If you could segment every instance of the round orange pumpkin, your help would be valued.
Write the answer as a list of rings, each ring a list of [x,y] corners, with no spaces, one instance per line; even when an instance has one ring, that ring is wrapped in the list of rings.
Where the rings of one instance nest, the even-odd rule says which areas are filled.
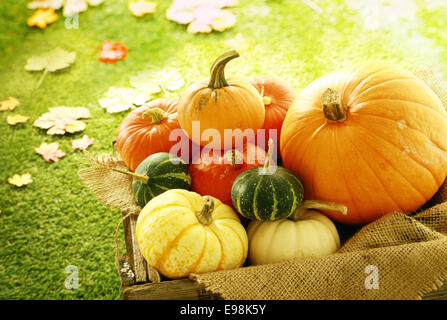
[[[239,139],[243,139],[245,129],[251,129],[256,135],[256,130],[261,128],[264,122],[265,112],[264,106],[262,98],[255,88],[247,81],[241,78],[225,78],[224,71],[225,65],[231,60],[240,56],[235,50],[231,50],[218,57],[211,68],[211,74],[210,78],[198,82],[186,89],[179,99],[178,108],[178,118],[180,125],[187,133],[193,142],[209,148],[221,149],[232,148]],[[233,131],[234,137],[225,141],[224,129],[239,129],[238,133]],[[209,129],[218,134],[220,139],[212,139],[215,137],[202,137],[202,133]],[[196,121],[200,124],[200,130],[195,129],[200,135],[193,135],[193,128]]]
[[[434,195],[446,178],[447,172],[447,113],[439,98],[425,83],[410,72],[393,65],[376,62],[370,62],[329,74],[316,80],[304,89],[285,117],[281,134],[280,150],[284,166],[296,174],[304,184],[305,199],[315,199],[340,203],[347,206],[349,214],[345,216],[335,212],[325,212],[329,217],[342,223],[357,225],[368,223],[392,211],[408,213],[418,209]]]
[[[116,141],[116,147],[121,157],[131,171],[134,171],[141,162],[150,155],[159,152],[170,152],[172,147],[179,142],[184,150],[188,150],[187,154],[181,154],[180,150],[175,154],[188,163],[190,162],[191,143],[185,134],[181,130],[177,118],[177,99],[172,98],[170,99],[160,99],[154,100],[130,112],[120,125],[117,132]],[[170,141],[169,137],[171,132],[171,131],[177,129],[180,137],[176,140]]]
[[[259,76],[249,79],[250,83],[255,87],[262,96],[265,109],[265,118],[263,127],[264,131],[262,135],[258,136],[258,138],[263,137],[265,150],[268,150],[268,143],[269,139],[273,140],[275,144],[278,144],[280,140],[280,134],[282,126],[286,113],[296,97],[295,91],[288,85],[279,79],[271,76]],[[260,145],[260,141],[257,139],[257,144]],[[277,130],[275,131],[269,131],[271,130]]]
[[[216,150],[203,148],[200,155],[196,156],[189,167],[192,183],[192,190],[204,196],[207,195],[213,196],[229,206],[233,207],[231,192],[232,185],[237,176],[243,172],[252,168],[263,166],[265,162],[267,155],[264,149],[258,147],[254,144],[249,143],[245,143],[242,148],[238,149]]]

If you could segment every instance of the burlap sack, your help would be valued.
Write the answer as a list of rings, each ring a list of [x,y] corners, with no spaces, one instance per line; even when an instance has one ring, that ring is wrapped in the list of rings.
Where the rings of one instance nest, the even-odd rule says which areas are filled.
[[[390,213],[360,229],[347,239],[337,253],[325,257],[300,260],[296,259],[274,264],[247,267],[203,274],[192,274],[190,278],[204,285],[206,289],[226,299],[271,299],[275,300],[294,299],[420,299],[422,295],[440,287],[447,278],[447,183],[444,183],[437,194],[418,212],[410,215],[394,212]],[[115,207],[125,214],[138,214],[141,210],[135,203],[131,190],[131,178],[115,170],[127,170],[124,163],[114,155],[102,155],[95,157],[88,155],[85,159],[89,166],[80,170],[79,174],[81,178],[103,204]],[[447,88],[433,68],[414,71],[441,97],[445,105],[447,98]]]

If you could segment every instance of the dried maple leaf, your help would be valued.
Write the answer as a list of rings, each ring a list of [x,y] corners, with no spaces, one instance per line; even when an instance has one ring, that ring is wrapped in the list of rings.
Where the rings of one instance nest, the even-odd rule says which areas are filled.
[[[86,135],[85,135],[80,139],[71,140],[72,148],[74,149],[85,150],[94,143],[95,139],[93,138],[91,138]]]
[[[30,173],[26,173],[22,175],[16,174],[15,173],[12,177],[8,178],[8,183],[9,183],[17,187],[21,187],[33,182],[32,178]]]
[[[24,116],[19,114],[14,114],[16,115],[9,115],[7,118],[7,123],[10,125],[14,125],[27,122],[27,121],[29,118],[28,116]]]
[[[40,55],[29,58],[24,68],[28,71],[44,71],[41,77],[36,86],[39,87],[43,80],[47,72],[54,72],[68,67],[73,64],[76,58],[76,53],[72,52],[66,51],[58,47],[52,50]]]
[[[105,0],[35,0],[28,3],[27,7],[31,9],[45,9],[49,8],[57,10],[63,7],[63,15],[66,17],[74,16],[72,15],[83,12],[87,10],[89,6],[97,6]]]
[[[1,101],[0,102],[0,111],[8,111],[14,110],[18,105],[19,107],[20,103],[17,99],[13,97],[9,97],[7,100]]]
[[[160,71],[143,71],[137,74],[136,76],[130,77],[130,84],[135,88],[150,94],[154,94],[159,93],[163,89],[171,91],[175,91],[179,89],[184,85],[184,81],[181,76],[177,71],[173,70],[162,70]]]
[[[35,148],[35,150],[38,154],[42,155],[43,159],[47,162],[51,161],[55,162],[59,161],[60,158],[66,155],[67,154],[63,151],[59,149],[59,144],[56,142],[48,144],[44,142],[39,147]]]
[[[59,14],[55,13],[54,9],[37,9],[27,20],[27,24],[30,28],[31,27],[35,26],[42,29],[46,28],[48,24],[51,24],[55,22],[59,19]]]
[[[110,40],[106,40],[101,44],[100,48],[99,57],[99,61],[104,62],[111,64],[112,64],[119,60],[124,59],[127,55],[127,49],[122,42],[114,42]]]
[[[128,4],[128,8],[134,16],[138,17],[142,17],[146,15],[147,14],[151,14],[155,12],[157,8],[158,4],[157,2],[153,2],[144,0],[130,0]]]
[[[151,99],[151,95],[143,91],[138,89],[118,87],[110,87],[108,91],[105,93],[104,97],[98,100],[100,106],[110,113],[116,113],[124,111],[134,107],[135,106],[139,106],[143,104]]]
[[[62,107],[50,108],[49,112],[43,114],[34,122],[34,126],[44,129],[48,129],[46,133],[50,135],[59,134],[72,133],[84,130],[87,125],[82,121],[76,119],[81,119],[90,118],[90,113],[88,109],[81,107],[74,108],[70,107],[60,106]]]
[[[236,5],[236,1],[226,0],[176,0],[167,11],[166,15],[168,19],[181,24],[189,24],[186,31],[193,33],[209,33],[214,30],[221,32],[233,26],[234,26],[236,20],[234,15],[222,8]]]

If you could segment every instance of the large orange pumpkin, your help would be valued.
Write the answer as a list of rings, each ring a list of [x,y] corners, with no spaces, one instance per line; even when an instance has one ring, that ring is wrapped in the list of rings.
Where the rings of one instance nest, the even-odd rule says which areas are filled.
[[[243,139],[244,130],[251,129],[253,134],[256,135],[256,130],[261,128],[264,122],[265,112],[264,106],[262,98],[255,88],[247,81],[241,78],[225,78],[224,71],[225,65],[231,60],[240,56],[234,49],[219,56],[211,67],[211,74],[210,78],[198,82],[186,89],[179,99],[178,108],[178,118],[180,125],[187,133],[193,142],[209,148],[221,149],[232,148],[236,143],[237,139]],[[207,129],[212,129],[212,131],[219,134],[221,139],[217,140],[207,137],[202,137],[202,133]],[[235,138],[229,139],[225,143],[224,134],[224,129],[240,129],[240,132],[233,132]],[[193,127],[196,120],[200,125],[200,136],[193,135]]]
[[[411,73],[397,66],[377,62],[362,64],[352,68],[332,73],[316,80],[303,90],[299,97],[289,110],[284,121],[281,134],[280,149],[284,165],[298,176],[304,184],[305,199],[316,199],[340,203],[348,206],[348,215],[344,216],[335,212],[326,212],[328,216],[342,223],[358,225],[368,223],[391,211],[411,212],[419,208],[434,195],[446,178],[447,172],[447,113],[439,98],[424,82]]]
[[[158,99],[150,102],[130,112],[120,125],[117,132],[116,141],[117,150],[123,160],[131,171],[134,171],[141,162],[147,157],[152,154],[160,152],[170,152],[173,146],[178,143],[182,143],[183,150],[188,150],[187,154],[181,154],[180,149],[176,154],[189,164],[191,149],[191,143],[184,132],[181,131],[177,118],[177,99],[172,98],[170,99]],[[179,136],[176,140],[170,141],[169,136],[174,129],[178,129]]]
[[[280,140],[280,134],[283,122],[286,114],[296,97],[296,93],[291,87],[281,80],[275,77],[269,76],[257,76],[249,79],[250,83],[256,88],[261,95],[263,99],[265,110],[265,118],[263,126],[264,132],[256,138],[258,139],[263,137],[265,150],[268,150],[268,143],[269,139],[273,140],[276,145]],[[257,144],[260,145],[260,140],[257,140]]]

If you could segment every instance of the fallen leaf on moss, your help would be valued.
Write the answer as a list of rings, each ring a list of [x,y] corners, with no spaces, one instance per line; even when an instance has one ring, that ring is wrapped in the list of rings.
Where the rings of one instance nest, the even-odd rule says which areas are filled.
[[[235,16],[223,8],[236,5],[236,1],[220,0],[176,0],[168,9],[166,13],[167,18],[180,24],[188,24],[187,31],[191,33],[209,33],[214,30],[221,32],[234,26],[236,21]]]
[[[137,89],[145,92],[149,94],[155,94],[160,92],[162,88],[171,91],[175,91],[179,89],[184,85],[184,81],[181,76],[176,70],[169,70],[153,71],[143,71],[137,74],[136,76],[130,77],[130,83],[133,87]]]
[[[116,113],[120,112],[125,111],[135,106],[139,106],[150,100],[152,98],[150,94],[138,89],[118,87],[110,87],[108,91],[105,93],[104,97],[98,100],[101,107],[105,109],[109,113]]]
[[[148,14],[151,14],[155,12],[157,8],[158,4],[157,2],[154,2],[142,0],[130,0],[128,4],[128,8],[134,16],[138,17],[142,17]]]
[[[52,50],[40,55],[29,58],[24,68],[28,71],[44,71],[41,77],[36,86],[39,87],[43,80],[47,72],[54,72],[68,67],[73,64],[76,58],[76,53],[72,52],[66,51],[58,47]]]
[[[13,97],[9,97],[7,100],[1,101],[0,102],[0,111],[9,111],[14,110],[18,105],[19,107],[20,103],[17,99]]]
[[[99,61],[104,62],[111,64],[115,63],[116,61],[124,59],[127,55],[127,49],[123,43],[119,42],[114,42],[110,40],[106,40],[101,44],[100,48],[99,57]]]
[[[12,177],[8,178],[8,183],[17,187],[21,187],[31,183],[33,181],[30,173],[26,173],[22,175],[16,174],[15,173]]]
[[[84,135],[82,138],[73,140],[73,139],[71,140],[72,148],[74,149],[85,150],[95,142],[95,139],[93,138],[88,137],[88,135]]]
[[[62,107],[50,108],[49,112],[43,114],[34,122],[34,126],[38,127],[42,129],[48,129],[46,134],[52,135],[59,134],[63,135],[67,132],[72,133],[84,130],[87,125],[82,121],[76,119],[81,119],[90,118],[90,113],[88,109],[81,107],[77,107],[77,108],[61,106]]]
[[[65,17],[69,17],[75,14],[83,12],[87,10],[89,5],[92,6],[97,6],[105,0],[34,0],[27,4],[28,9],[46,9],[50,8],[56,10],[57,10],[63,7],[63,14]]]
[[[29,118],[28,116],[24,116],[19,114],[14,114],[16,115],[9,115],[7,118],[7,122],[8,124],[13,126],[19,124],[27,122]]]
[[[38,154],[42,155],[43,159],[47,162],[54,161],[52,162],[57,162],[62,157],[66,155],[67,154],[63,151],[59,149],[59,144],[56,142],[48,144],[44,142],[39,147],[35,148],[35,150]]]
[[[37,27],[43,29],[47,27],[47,25],[51,24],[55,22],[59,19],[59,15],[53,10],[55,9],[37,9],[27,20],[27,25],[30,27],[36,26]]]

